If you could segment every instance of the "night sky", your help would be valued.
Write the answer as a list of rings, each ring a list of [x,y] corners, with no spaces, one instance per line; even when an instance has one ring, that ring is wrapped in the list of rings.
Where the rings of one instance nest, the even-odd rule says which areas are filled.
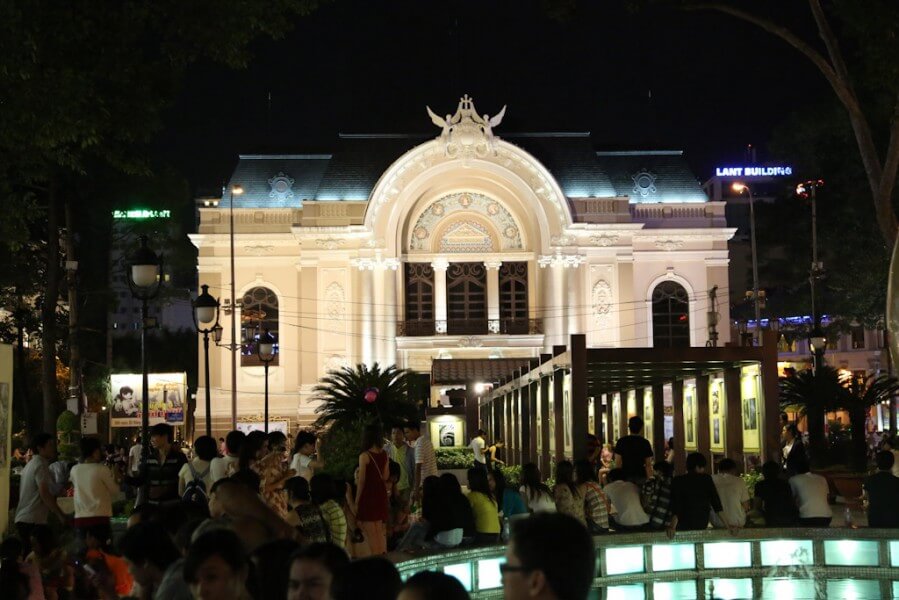
[[[496,134],[513,131],[591,131],[597,148],[683,148],[698,178],[705,180],[716,165],[743,159],[746,143],[762,147],[758,159],[772,158],[763,152],[771,132],[793,112],[831,91],[809,62],[773,36],[731,18],[708,13],[628,12],[617,2],[584,2],[570,20],[552,20],[537,1],[336,0],[300,21],[286,39],[257,43],[249,68],[240,72],[203,64],[192,70],[158,146],[159,155],[186,175],[197,194],[215,192],[230,173],[240,152],[327,152],[338,133],[438,133],[424,112],[426,103],[439,115],[454,112],[460,95],[472,94],[479,112],[493,114],[508,103],[506,117]]]

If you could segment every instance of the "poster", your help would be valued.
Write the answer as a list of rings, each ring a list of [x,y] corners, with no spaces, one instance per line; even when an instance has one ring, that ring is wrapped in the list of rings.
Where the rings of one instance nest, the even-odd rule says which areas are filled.
[[[653,393],[651,388],[645,388],[643,391],[643,414],[644,424],[643,437],[645,437],[652,447],[654,435],[653,429],[655,416],[653,412]]]
[[[709,382],[709,414],[711,430],[711,451],[724,452],[725,440],[724,424],[726,399],[724,388],[724,380],[719,377],[717,378],[711,378]]]
[[[555,438],[555,427],[554,388],[554,381],[550,380],[550,384],[547,388],[548,398],[548,413],[547,418],[549,438],[549,446],[548,450],[551,456],[554,456],[556,451]]]
[[[149,373],[149,426],[159,423],[167,423],[174,426],[182,425],[184,421],[184,400],[186,396],[186,373]],[[112,374],[110,380],[111,398],[109,404],[111,415],[110,423],[112,427],[141,427],[142,392],[142,374]]]
[[[241,431],[246,434],[256,430],[261,431],[265,430],[263,419],[254,419],[256,420],[239,421],[237,424],[237,430]],[[279,431],[285,434],[289,438],[288,422],[285,420],[275,420],[270,417],[269,424],[269,432]]]
[[[609,441],[614,445],[621,436],[620,424],[621,422],[621,398],[620,393],[616,392],[612,398],[612,420],[613,440]]]
[[[760,451],[760,422],[761,418],[759,397],[760,399],[759,370],[757,365],[745,367],[741,370],[741,395],[743,447],[743,451]]]
[[[535,386],[536,394],[536,443],[538,455],[542,455],[543,447],[543,440],[542,431],[543,427],[542,408],[542,401],[541,397],[543,385],[539,383]]]
[[[685,448],[693,450],[697,449],[697,423],[696,419],[697,409],[697,400],[695,380],[686,380],[684,384],[683,393],[683,411],[685,434]]]
[[[572,417],[570,393],[571,378],[570,374],[565,374],[563,381],[563,412],[564,434],[564,447],[566,455],[570,456],[573,450],[572,441]]]
[[[588,433],[596,435],[595,409],[596,399],[593,397],[588,397]]]
[[[436,447],[441,448],[458,447],[466,445],[464,423],[461,418],[454,416],[442,415],[429,422],[429,430],[431,438],[434,442]]]

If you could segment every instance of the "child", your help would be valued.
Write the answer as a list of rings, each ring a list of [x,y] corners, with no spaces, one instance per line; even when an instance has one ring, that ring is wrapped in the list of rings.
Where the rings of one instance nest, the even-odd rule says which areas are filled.
[[[130,596],[133,586],[133,579],[123,558],[112,553],[105,534],[108,533],[108,527],[88,527],[85,532],[85,542],[87,547],[86,558],[89,564],[96,561],[101,561],[112,576],[115,593],[120,597]]]

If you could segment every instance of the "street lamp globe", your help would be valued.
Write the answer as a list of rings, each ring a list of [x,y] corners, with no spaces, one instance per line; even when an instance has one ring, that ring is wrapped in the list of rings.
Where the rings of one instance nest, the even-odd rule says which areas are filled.
[[[140,246],[133,256],[130,262],[130,275],[132,283],[137,287],[142,288],[148,288],[156,284],[158,280],[160,272],[160,259],[148,246],[148,237],[143,234],[140,238]]]
[[[261,361],[268,362],[274,358],[276,341],[269,331],[265,330],[264,334],[258,338],[257,353]]]
[[[223,328],[221,324],[217,324],[213,329],[213,336],[215,344],[220,344],[222,340],[223,334]]]
[[[209,286],[205,284],[201,286],[202,292],[196,299],[194,303],[195,318],[198,325],[200,324],[207,325],[216,321],[217,312],[219,307],[219,303],[208,291]]]
[[[819,327],[815,327],[812,331],[809,340],[810,349],[814,353],[821,353],[825,352],[827,340],[825,335]]]

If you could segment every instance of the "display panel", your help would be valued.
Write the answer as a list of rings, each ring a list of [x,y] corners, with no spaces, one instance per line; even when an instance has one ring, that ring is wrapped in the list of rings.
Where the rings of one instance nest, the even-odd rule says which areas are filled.
[[[653,412],[653,392],[651,388],[645,388],[643,391],[643,414],[644,426],[643,435],[650,443],[654,451],[656,450],[653,445],[653,423],[655,416]]]
[[[709,569],[722,568],[742,568],[751,566],[751,544],[748,542],[718,542],[714,543],[706,543],[703,545],[705,568]]]
[[[606,573],[609,575],[614,575],[634,573],[641,573],[645,570],[644,561],[643,546],[624,546],[615,548],[607,548],[605,551],[605,557]]]
[[[653,571],[663,571],[687,569],[695,569],[695,548],[694,544],[656,544],[652,546],[652,565]]]
[[[811,540],[769,540],[760,542],[761,558],[761,564],[764,566],[782,566],[809,565],[813,563],[813,545]]]
[[[757,364],[741,368],[741,406],[743,445],[743,451],[760,451],[761,445],[760,427],[762,416],[761,410],[762,406],[761,402],[759,368]]]
[[[697,581],[688,580],[686,581],[656,582],[653,585],[653,594],[654,600],[693,600],[697,598]]]
[[[825,564],[829,566],[878,566],[879,562],[878,542],[869,540],[824,540]]]
[[[443,572],[458,579],[462,584],[466,591],[472,591],[472,570],[470,562],[448,565],[443,568]]]
[[[725,448],[725,436],[726,400],[724,382],[723,378],[719,377],[712,377],[709,381],[709,417],[710,439],[710,447],[713,452],[724,452]]]
[[[478,573],[478,589],[482,590],[498,588],[502,586],[502,578],[500,566],[506,562],[505,558],[496,558],[494,559],[485,559],[478,561],[477,567]]]
[[[723,600],[732,600],[749,598],[753,598],[753,588],[752,579],[748,578],[741,578],[739,579],[710,579],[705,581],[706,597],[708,598],[712,597]],[[710,585],[714,587],[714,596],[709,593]]]
[[[683,412],[685,436],[684,447],[689,450],[697,450],[697,423],[696,416],[697,412],[696,391],[696,387],[695,380],[685,380],[683,394]]]

